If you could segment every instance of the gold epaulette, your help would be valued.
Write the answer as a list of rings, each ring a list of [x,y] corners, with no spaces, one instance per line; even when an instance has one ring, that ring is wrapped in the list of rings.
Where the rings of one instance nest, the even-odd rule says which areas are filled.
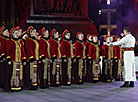
[[[35,58],[32,56],[30,57],[28,58],[30,59]]]
[[[56,57],[56,55],[53,55],[53,57]]]
[[[44,57],[44,54],[40,56],[40,58]]]
[[[21,58],[24,59],[26,59],[26,57]]]
[[[91,57],[88,57],[88,59],[91,59]]]
[[[8,56],[6,58],[8,59],[12,57]]]

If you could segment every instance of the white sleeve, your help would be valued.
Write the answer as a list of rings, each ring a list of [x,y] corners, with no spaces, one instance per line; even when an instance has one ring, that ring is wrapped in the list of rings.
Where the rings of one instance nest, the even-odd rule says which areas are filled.
[[[110,44],[114,45],[121,45],[125,43],[126,43],[127,40],[125,36],[124,38],[123,38],[119,41],[117,41]]]

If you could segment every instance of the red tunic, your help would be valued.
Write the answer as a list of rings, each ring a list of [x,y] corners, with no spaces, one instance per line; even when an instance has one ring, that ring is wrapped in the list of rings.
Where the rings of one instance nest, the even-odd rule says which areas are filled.
[[[102,55],[105,59],[109,59],[113,58],[113,46],[108,46],[103,44],[102,49]]]
[[[114,51],[114,58],[121,59],[122,59],[122,53],[121,46],[115,46],[113,47]]]
[[[99,60],[100,54],[100,49],[98,44],[96,44],[90,43],[89,48],[89,50],[88,57],[93,59],[94,60]]]
[[[43,38],[41,38],[39,42],[39,52],[40,58],[44,58],[42,57],[46,58],[50,58],[50,45],[48,41]]]
[[[2,36],[0,38],[0,56],[2,57],[6,57],[6,44],[8,41],[10,39]]]
[[[35,40],[29,37],[25,40],[25,43],[26,53],[27,61],[28,61],[32,59],[39,60],[39,43]]]
[[[62,40],[61,43],[61,56],[65,56],[65,57],[69,58],[73,57],[73,47],[71,42],[66,40]]]
[[[80,57],[84,59],[85,57],[85,48],[86,50],[84,43],[77,40],[75,43],[75,55],[76,57]]]
[[[9,43],[5,43],[8,44],[6,46],[6,50],[7,54],[6,52],[7,58],[9,58],[14,62],[22,62],[23,59],[26,59],[24,49],[23,41],[21,40],[16,41],[16,40],[11,39],[7,42]]]
[[[49,42],[50,44],[50,51],[51,57],[61,58],[60,45],[60,43],[54,39],[51,38]]]
[[[86,51],[84,52],[86,52],[86,56],[88,56],[89,50],[89,48],[90,42],[88,41],[85,42]]]

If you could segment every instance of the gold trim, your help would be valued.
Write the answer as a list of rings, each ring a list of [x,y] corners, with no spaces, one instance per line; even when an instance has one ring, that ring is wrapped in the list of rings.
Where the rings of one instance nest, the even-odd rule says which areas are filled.
[[[17,88],[11,88],[11,90],[21,90],[21,87]]]
[[[33,84],[33,86],[37,86],[37,82],[36,84]]]
[[[67,82],[67,84],[71,84],[71,82]]]
[[[66,57],[66,55],[65,55],[61,57]]]
[[[21,58],[24,59],[26,59],[26,57]]]
[[[60,84],[60,82],[56,82],[56,84]]]
[[[56,55],[53,55],[53,57],[56,57]]]
[[[28,58],[30,59],[35,58],[32,56],[30,57]]]
[[[5,54],[6,53],[2,53],[1,56],[4,56]]]
[[[81,56],[76,56],[78,58]]]
[[[35,43],[36,44],[35,51],[36,60],[40,59],[39,58],[39,45],[37,41],[35,40],[33,40]]]
[[[51,57],[50,52],[50,45],[48,41],[42,38],[47,44],[48,57],[50,58]]]
[[[9,56],[6,57],[7,59],[12,57]]]
[[[83,48],[83,59],[85,59],[85,52],[86,48],[83,42],[81,42],[78,40],[79,43],[82,44]]]
[[[100,49],[99,46],[92,43],[89,44],[93,44],[91,45],[95,46],[96,50],[96,58],[98,61],[99,57],[99,53]]]
[[[16,71],[20,71],[20,69],[16,69]]]
[[[57,67],[60,67],[58,64]]]
[[[37,67],[37,65],[33,65],[33,67]]]
[[[73,55],[73,44],[69,41],[63,40],[66,41],[69,45],[70,43],[70,47],[71,57],[75,57]]]
[[[88,57],[88,59],[91,59],[91,57]]]
[[[45,55],[43,54],[39,57],[41,58]]]
[[[59,46],[58,47],[58,58],[62,58],[61,57],[60,45],[59,41],[56,41],[54,38],[53,40],[57,42]]]
[[[107,82],[110,82],[112,80],[107,80]]]
[[[93,78],[93,80],[99,80],[99,78]]]

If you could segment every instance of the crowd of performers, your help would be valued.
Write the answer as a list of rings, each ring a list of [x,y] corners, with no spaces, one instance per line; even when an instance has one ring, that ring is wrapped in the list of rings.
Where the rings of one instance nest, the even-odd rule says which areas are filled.
[[[58,87],[62,85],[81,84],[85,82],[96,82],[100,81],[107,82],[111,82],[113,79],[117,80],[121,80],[121,73],[123,65],[121,46],[108,46],[104,43],[100,49],[98,42],[98,38],[96,35],[88,34],[86,38],[88,39],[84,43],[84,35],[81,31],[76,34],[76,41],[73,45],[71,38],[70,30],[65,30],[62,34],[62,40],[58,40],[60,35],[56,29],[52,29],[50,32],[44,27],[38,32],[33,26],[29,26],[25,34],[20,27],[11,28],[10,32],[4,27],[0,27],[0,32],[1,36],[0,37],[0,87],[5,91],[20,91],[24,89],[36,90],[39,88]],[[104,38],[106,43],[118,40],[121,38],[119,37],[114,37],[111,35]],[[101,61],[100,56],[104,57],[103,58],[102,63],[102,71],[99,63]],[[100,55],[100,50],[102,50],[102,55]]]

